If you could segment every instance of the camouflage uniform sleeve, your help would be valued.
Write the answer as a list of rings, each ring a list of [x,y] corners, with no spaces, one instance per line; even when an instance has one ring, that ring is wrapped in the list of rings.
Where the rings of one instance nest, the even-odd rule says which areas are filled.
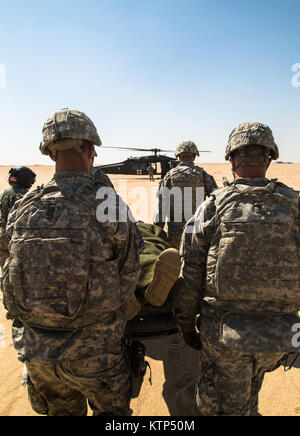
[[[299,194],[299,198],[298,202],[299,200],[298,207],[299,212],[298,215],[298,220],[299,234],[300,236],[300,192]],[[299,243],[300,245],[300,240]]]
[[[195,318],[200,312],[201,299],[203,298],[202,291],[206,275],[206,264],[207,256],[213,235],[215,231],[215,210],[214,197],[209,197],[198,209],[194,217],[187,223],[183,236],[181,248],[182,267],[180,277],[174,289],[172,305],[177,324],[182,333],[190,333],[194,331],[195,327]]]
[[[158,207],[153,220],[154,224],[162,228],[164,228],[166,221],[167,215],[166,215],[169,209],[169,195],[166,195],[166,191],[165,190],[166,188],[171,189],[171,179],[170,174],[169,172],[161,182],[160,182],[158,191],[156,196],[158,200]]]
[[[2,269],[6,261],[9,256],[9,241],[11,238],[15,216],[14,212],[16,207],[17,202],[10,212],[9,209],[5,212],[7,214],[1,219],[0,238],[0,266]]]
[[[7,193],[5,190],[1,195],[0,205],[1,211],[1,218],[0,225],[2,230],[5,231],[9,209]]]
[[[8,256],[8,241],[6,235],[6,220],[5,216],[7,215],[5,211],[5,202],[4,197],[5,199],[4,193],[1,195],[0,204],[1,215],[0,220],[0,267],[2,268]]]
[[[144,245],[142,237],[135,223],[127,223],[127,237],[125,241],[120,248],[119,254],[120,264],[120,280],[121,296],[123,304],[126,305],[132,298],[136,289],[140,274],[140,255],[144,249]]]
[[[12,238],[13,230],[16,217],[20,204],[26,199],[28,199],[35,196],[37,192],[37,190],[33,190],[35,191],[30,191],[26,192],[23,196],[18,197],[11,208],[8,215],[6,227],[6,233],[9,240]]]
[[[19,206],[22,201],[22,199],[19,199],[14,205],[8,215],[6,227],[6,233],[9,240],[12,238],[13,230],[16,217],[18,209]]]
[[[213,176],[209,175],[206,171],[204,171],[203,176],[204,182],[205,194],[206,198],[210,196],[218,187],[215,180]]]

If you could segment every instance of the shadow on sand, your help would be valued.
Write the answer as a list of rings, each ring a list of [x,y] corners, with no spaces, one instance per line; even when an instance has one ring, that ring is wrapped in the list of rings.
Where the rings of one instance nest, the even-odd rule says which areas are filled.
[[[154,360],[162,361],[164,370],[165,380],[163,388],[163,397],[171,416],[198,416],[199,414],[197,410],[195,396],[195,386],[196,380],[199,374],[199,353],[187,346],[179,335],[177,334],[165,338],[143,341],[146,347],[146,351],[147,356]]]

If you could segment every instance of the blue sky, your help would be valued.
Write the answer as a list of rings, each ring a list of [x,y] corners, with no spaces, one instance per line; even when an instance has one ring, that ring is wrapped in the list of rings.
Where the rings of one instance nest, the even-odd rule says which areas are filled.
[[[200,162],[224,162],[224,149],[231,130],[238,124],[245,121],[261,121],[270,125],[281,150],[281,160],[300,162],[300,88],[292,87],[292,66],[300,61],[299,0],[146,0],[68,0],[60,1],[12,0],[1,4],[0,25],[0,65],[4,65],[6,88],[0,87],[0,165],[50,164],[49,160],[39,154],[42,126],[47,117],[60,108],[75,108],[86,112],[95,122],[105,146],[159,147],[171,149],[184,140],[193,140],[203,149],[210,149],[213,153],[201,156]],[[96,163],[116,162],[136,153],[102,150]]]

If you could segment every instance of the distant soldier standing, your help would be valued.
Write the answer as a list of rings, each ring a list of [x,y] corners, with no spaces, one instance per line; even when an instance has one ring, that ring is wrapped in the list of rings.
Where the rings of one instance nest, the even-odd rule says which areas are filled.
[[[154,166],[149,165],[151,166],[148,166],[147,170],[149,175],[149,178],[150,182],[154,182],[155,181],[154,178],[154,171],[155,171],[153,167]]]
[[[272,159],[278,160],[279,152],[269,127],[260,123],[246,123],[237,127],[230,136],[225,159],[230,160],[235,177],[234,181],[227,186],[218,190],[200,207],[190,223],[194,231],[190,233],[187,226],[183,237],[182,254],[183,261],[181,277],[173,297],[174,312],[183,337],[187,344],[201,351],[201,365],[199,381],[197,388],[197,401],[199,412],[203,415],[254,415],[258,413],[258,396],[266,373],[278,368],[287,354],[297,352],[293,339],[293,326],[300,321],[297,313],[300,308],[300,261],[299,194],[282,183],[265,177]],[[197,329],[200,333],[200,338],[195,330],[196,317],[199,313]]]
[[[176,158],[180,159],[180,164],[175,168],[168,172],[164,179],[161,181],[158,193],[159,205],[153,222],[163,228],[167,219],[169,243],[171,247],[179,249],[181,239],[184,227],[187,221],[193,216],[201,202],[213,192],[218,187],[214,178],[201,168],[194,164],[196,157],[200,155],[197,146],[192,142],[188,141],[179,145],[176,152]],[[178,195],[170,195],[174,187]],[[189,216],[186,216],[188,210]]]
[[[95,151],[94,146],[100,146],[101,142],[95,126],[83,112],[65,109],[56,113],[44,124],[41,152],[56,161],[56,173],[51,181],[19,202],[10,216],[7,231],[10,241],[10,259],[4,268],[3,281],[4,304],[10,318],[14,320],[13,337],[19,360],[26,362],[29,376],[37,392],[45,398],[51,416],[85,416],[87,412],[87,399],[95,416],[126,416],[130,414],[130,382],[128,365],[124,356],[122,340],[127,320],[125,309],[135,290],[140,271],[139,254],[142,248],[142,241],[136,226],[128,217],[129,211],[117,196],[122,212],[123,221],[99,222],[96,212],[101,201],[96,200],[97,191],[100,187],[89,174]]]
[[[3,267],[4,263],[8,256],[8,241],[6,235],[6,228],[8,216],[16,201],[23,197],[30,189],[36,181],[36,174],[30,169],[26,167],[19,167],[17,168],[12,168],[9,172],[8,182],[11,187],[3,192],[1,196],[0,205],[1,210],[0,233],[0,267]]]

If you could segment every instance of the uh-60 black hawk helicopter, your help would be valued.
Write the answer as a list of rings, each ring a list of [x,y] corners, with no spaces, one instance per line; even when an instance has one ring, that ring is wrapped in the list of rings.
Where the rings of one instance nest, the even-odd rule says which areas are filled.
[[[165,150],[157,148],[148,149],[146,148],[113,147],[105,146],[101,148],[112,149],[127,150],[143,152],[152,152],[152,155],[148,155],[139,157],[131,157],[124,161],[123,162],[99,166],[96,168],[100,168],[104,173],[109,174],[138,175],[148,175],[148,169],[150,165],[154,168],[154,175],[160,175],[162,179],[170,170],[178,165],[179,161],[175,158],[160,154],[161,153],[175,153],[175,150]],[[199,151],[202,153],[210,153],[210,151]]]

